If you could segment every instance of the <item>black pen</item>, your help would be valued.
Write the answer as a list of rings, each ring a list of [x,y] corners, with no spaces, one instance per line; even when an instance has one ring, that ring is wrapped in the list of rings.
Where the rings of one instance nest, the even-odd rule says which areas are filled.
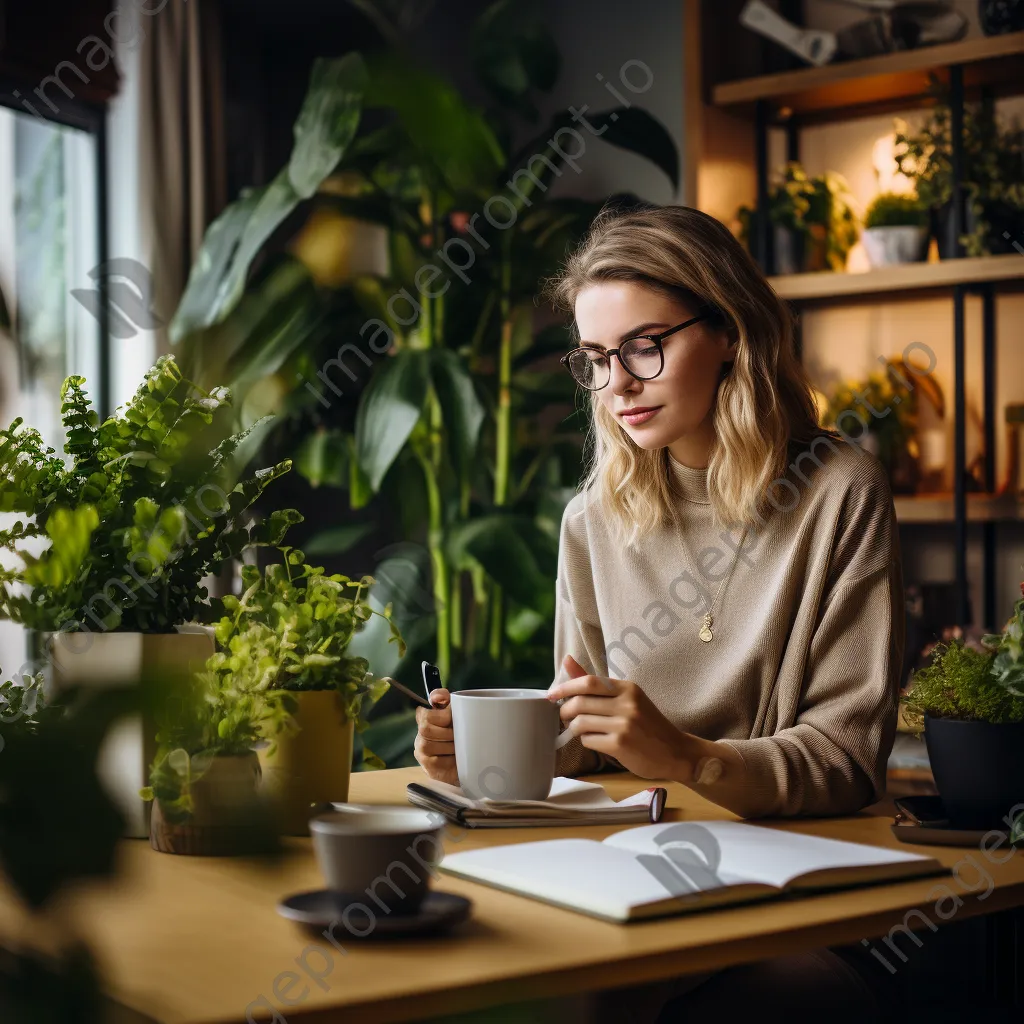
[[[432,704],[418,694],[391,677],[382,677],[383,682],[384,681],[407,696],[420,706],[432,708]]]

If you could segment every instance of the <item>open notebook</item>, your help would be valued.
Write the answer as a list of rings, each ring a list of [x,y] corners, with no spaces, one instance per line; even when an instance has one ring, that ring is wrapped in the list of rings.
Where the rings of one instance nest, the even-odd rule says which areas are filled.
[[[948,874],[949,870],[934,858],[908,852],[805,835],[731,821],[689,821],[640,826],[620,831],[599,842],[587,839],[560,839],[497,846],[445,855],[439,870],[613,922],[623,922],[701,910],[749,901],[804,894],[927,875]]]
[[[410,803],[442,814],[456,823],[471,828],[514,827],[574,824],[624,824],[660,821],[668,791],[662,787],[650,787],[620,801],[613,800],[602,785],[573,778],[555,777],[547,799],[542,801],[522,800],[473,799],[465,795],[461,788],[434,780],[407,784],[407,798]]]

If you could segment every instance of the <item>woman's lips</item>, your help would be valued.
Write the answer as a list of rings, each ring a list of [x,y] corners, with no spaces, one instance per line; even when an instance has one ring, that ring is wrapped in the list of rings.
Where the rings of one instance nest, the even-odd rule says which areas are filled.
[[[637,426],[645,423],[651,419],[659,411],[661,407],[645,407],[640,409],[630,410],[626,410],[620,413],[621,418],[630,426]]]

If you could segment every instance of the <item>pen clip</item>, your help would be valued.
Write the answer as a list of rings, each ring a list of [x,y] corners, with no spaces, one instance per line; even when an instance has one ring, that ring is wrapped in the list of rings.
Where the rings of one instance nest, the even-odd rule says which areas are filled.
[[[423,681],[424,691],[431,707],[433,705],[431,695],[432,691],[439,688],[443,688],[439,670],[436,666],[425,660],[421,662],[421,672]]]

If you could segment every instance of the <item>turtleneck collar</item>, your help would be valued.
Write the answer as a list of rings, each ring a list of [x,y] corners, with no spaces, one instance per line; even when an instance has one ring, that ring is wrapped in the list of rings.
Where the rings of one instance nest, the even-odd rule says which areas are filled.
[[[669,451],[667,452],[670,475],[679,494],[686,500],[702,504],[711,504],[708,492],[707,481],[707,468],[699,469],[685,466],[674,459]]]

